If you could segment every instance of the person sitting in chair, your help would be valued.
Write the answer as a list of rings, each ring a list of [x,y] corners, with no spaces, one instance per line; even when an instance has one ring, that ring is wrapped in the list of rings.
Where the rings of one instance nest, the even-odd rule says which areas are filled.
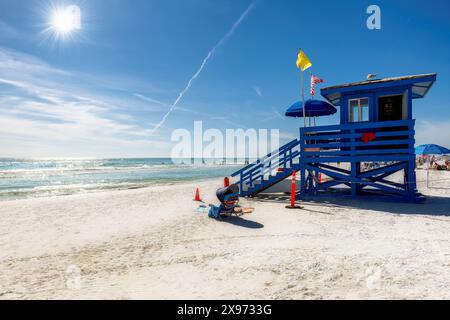
[[[217,197],[221,203],[218,207],[210,204],[210,210],[208,215],[213,218],[220,218],[232,215],[240,216],[244,214],[253,212],[253,208],[242,208],[238,205],[239,201],[239,187],[235,184],[230,185],[230,186],[218,189],[216,192]]]

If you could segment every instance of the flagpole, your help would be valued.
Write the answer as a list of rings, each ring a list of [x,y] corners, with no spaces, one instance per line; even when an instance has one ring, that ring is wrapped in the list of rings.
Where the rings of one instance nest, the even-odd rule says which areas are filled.
[[[303,72],[307,69],[312,66],[312,64],[302,50],[301,48],[297,59],[297,66],[300,70],[301,72],[301,86],[302,104],[304,123],[304,127],[306,127],[306,114],[305,106],[304,85],[304,77]]]
[[[303,116],[304,122],[304,127],[306,127],[306,113],[305,109],[304,92],[304,86],[303,71],[301,71],[301,85],[302,101]]]
[[[311,100],[315,99],[314,98],[311,91],[312,77],[312,71],[309,72],[310,78],[310,92]],[[309,127],[311,127],[311,115],[309,112]]]

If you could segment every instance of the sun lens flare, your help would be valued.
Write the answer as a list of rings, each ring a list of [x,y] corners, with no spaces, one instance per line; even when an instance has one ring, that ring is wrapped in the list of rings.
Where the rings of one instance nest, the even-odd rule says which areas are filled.
[[[59,34],[66,34],[76,29],[75,28],[75,27],[72,20],[73,20],[68,10],[56,10],[52,15],[51,21],[51,25],[54,30]]]
[[[66,38],[70,36],[76,31],[81,29],[81,16],[80,7],[73,5],[67,7],[61,8],[54,8],[50,15],[49,28],[52,33],[56,39]]]

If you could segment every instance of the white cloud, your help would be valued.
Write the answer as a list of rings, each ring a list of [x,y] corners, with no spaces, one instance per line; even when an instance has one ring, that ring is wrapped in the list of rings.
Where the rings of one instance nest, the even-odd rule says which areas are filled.
[[[0,126],[0,157],[114,157],[159,156],[169,154],[171,143],[155,138],[150,139],[150,123],[143,123],[141,111],[161,111],[167,108],[135,99],[111,96],[99,94],[94,86],[91,90],[86,90],[75,84],[84,82],[79,75],[55,68],[32,56],[0,47]],[[139,115],[134,115],[130,110],[139,110]]]
[[[33,56],[14,50],[2,47],[0,47],[0,73],[3,77],[7,76],[9,80],[29,78],[41,77],[41,80],[45,80],[44,75],[53,77],[60,76],[69,76],[71,73],[53,67],[41,60]]]

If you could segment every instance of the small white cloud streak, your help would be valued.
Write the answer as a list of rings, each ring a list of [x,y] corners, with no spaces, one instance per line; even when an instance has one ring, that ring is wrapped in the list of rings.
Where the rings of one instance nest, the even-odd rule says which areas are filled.
[[[21,39],[25,38],[25,34],[21,31],[13,27],[2,20],[0,20],[0,33],[3,37],[15,39]]]
[[[186,107],[182,107],[177,105],[174,109],[174,110],[183,112],[195,115],[198,116],[211,118],[211,113],[202,112]],[[168,108],[170,107],[170,105],[166,103],[150,97],[140,94],[136,93],[132,95],[146,102],[150,102],[154,104]]]
[[[136,93],[135,92],[134,96],[144,101],[150,102],[163,106],[168,106],[168,104],[152,98]]]
[[[261,88],[260,88],[256,86],[253,87],[253,88],[256,93],[259,97],[262,97],[262,92]]]
[[[220,40],[215,46],[211,49],[203,60],[202,63],[198,69],[188,82],[186,86],[179,94],[177,98],[166,113],[161,120],[150,132],[154,133],[163,126],[166,120],[169,116],[174,110],[179,102],[183,97],[190,89],[193,83],[201,73],[208,62],[212,57],[217,49],[223,45],[232,35],[253,8],[257,0],[254,0],[249,6],[241,15],[226,34]]]
[[[272,108],[272,113],[264,118],[263,118],[257,122],[265,122],[275,120],[285,120],[285,117],[278,111],[274,108]],[[267,114],[261,114],[261,116],[265,116]]]
[[[12,79],[20,78],[37,76],[42,78],[43,74],[50,76],[70,76],[70,73],[53,67],[41,60],[33,56],[18,51],[3,47],[0,47],[0,74],[7,75]]]

